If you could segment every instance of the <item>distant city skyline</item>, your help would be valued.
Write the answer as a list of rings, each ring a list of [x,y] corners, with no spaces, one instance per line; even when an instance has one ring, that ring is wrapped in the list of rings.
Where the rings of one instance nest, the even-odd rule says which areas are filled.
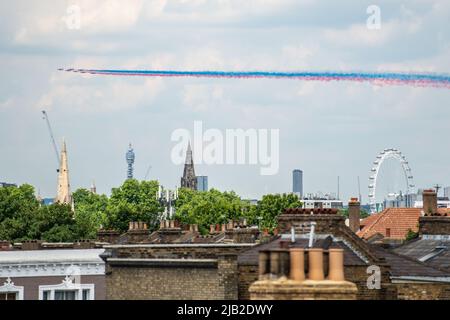
[[[450,150],[444,147],[448,133],[450,90],[439,88],[417,88],[405,86],[383,87],[366,83],[324,83],[304,81],[259,79],[202,79],[97,77],[56,71],[62,67],[161,70],[190,70],[347,71],[381,72],[385,71],[450,73],[450,1],[378,1],[382,19],[378,30],[367,29],[367,9],[371,1],[283,1],[244,2],[235,0],[215,1],[80,1],[81,25],[72,28],[67,25],[67,3],[55,0],[19,1],[0,3],[0,68],[0,181],[20,184],[29,183],[44,197],[55,197],[57,181],[55,155],[41,111],[48,111],[57,145],[66,137],[71,189],[87,188],[95,179],[98,193],[110,194],[112,188],[121,185],[126,177],[125,149],[130,141],[138,155],[134,164],[133,178],[144,180],[151,165],[147,180],[158,180],[165,186],[179,186],[184,165],[174,165],[170,157],[174,144],[170,135],[180,127],[192,131],[195,121],[202,121],[205,127],[221,130],[234,129],[280,130],[280,160],[278,174],[271,176],[262,176],[257,165],[196,165],[196,171],[214,178],[214,188],[225,191],[233,190],[244,198],[255,199],[269,193],[287,193],[292,191],[292,171],[299,166],[304,171],[305,193],[337,193],[336,178],[340,176],[340,197],[343,202],[358,195],[357,176],[361,181],[362,202],[367,203],[370,170],[377,154],[385,148],[398,148],[408,157],[416,187],[428,188],[438,183],[444,186],[450,185]],[[384,180],[393,185],[384,191],[398,191],[403,183],[402,177],[387,172]],[[393,181],[386,179],[391,174]]]

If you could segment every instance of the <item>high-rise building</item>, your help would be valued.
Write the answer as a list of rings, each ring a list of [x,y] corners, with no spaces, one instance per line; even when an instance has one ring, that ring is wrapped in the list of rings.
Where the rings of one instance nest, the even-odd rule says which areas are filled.
[[[445,187],[444,190],[444,197],[450,198],[450,185],[449,187]]]
[[[197,190],[200,191],[208,191],[208,177],[206,176],[197,176]]]
[[[0,188],[3,187],[17,187],[17,185],[15,184],[3,182],[0,182]]]
[[[194,190],[197,190],[197,178],[195,174],[192,151],[190,142],[189,142],[187,151],[186,155],[186,159],[184,169],[183,176],[181,179],[181,186],[182,188],[186,188]]]
[[[127,179],[133,179],[133,172],[134,168],[133,167],[135,160],[135,154],[132,147],[131,142],[129,145],[129,148],[126,154],[126,161],[128,165],[127,172]]]
[[[58,178],[58,182],[57,195],[55,199],[55,202],[63,204],[72,204],[72,196],[70,188],[69,174],[67,154],[66,143],[64,140],[63,142],[61,153],[59,173]]]
[[[303,197],[303,174],[302,170],[297,169],[293,171],[293,193],[298,195],[299,197]]]

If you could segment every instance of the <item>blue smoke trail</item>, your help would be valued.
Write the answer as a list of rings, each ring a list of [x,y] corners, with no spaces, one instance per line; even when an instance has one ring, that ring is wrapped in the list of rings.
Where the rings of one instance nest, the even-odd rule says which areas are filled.
[[[369,82],[380,85],[386,85],[399,84],[417,86],[450,88],[450,75],[446,74],[424,73],[406,73],[384,72],[278,72],[256,71],[185,71],[163,70],[119,70],[97,69],[57,69],[62,71],[98,75],[131,76],[162,77],[192,77],[215,78],[258,78],[297,79],[311,81],[348,81]]]

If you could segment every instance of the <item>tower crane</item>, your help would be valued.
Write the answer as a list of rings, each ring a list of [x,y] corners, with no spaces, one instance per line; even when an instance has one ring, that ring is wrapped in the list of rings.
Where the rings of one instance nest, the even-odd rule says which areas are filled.
[[[43,117],[43,119],[47,121],[46,122],[49,132],[51,140],[55,153],[58,165],[58,167],[57,171],[59,171],[59,167],[60,163],[59,154],[56,142],[55,141],[53,133],[50,122],[48,116],[47,112],[44,110],[42,111]]]
[[[152,166],[150,165],[147,170],[144,178],[144,181],[146,181],[149,175],[150,171],[152,168]]]

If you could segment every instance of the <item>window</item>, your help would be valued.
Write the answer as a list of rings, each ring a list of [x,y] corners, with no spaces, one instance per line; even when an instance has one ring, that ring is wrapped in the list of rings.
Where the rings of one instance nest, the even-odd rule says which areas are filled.
[[[95,284],[78,284],[73,283],[71,277],[65,277],[67,278],[61,282],[63,283],[56,285],[43,285],[39,286],[39,300],[94,300],[95,296]]]
[[[23,300],[24,298],[24,287],[22,286],[17,286],[13,283],[9,277],[4,283],[4,284],[0,286],[0,301],[9,300]]]
[[[391,237],[391,229],[390,228],[386,228],[386,236],[387,238]]]
[[[82,300],[90,300],[90,290],[88,289],[83,289],[82,294]]]
[[[11,300],[17,300],[17,295],[19,295],[15,292],[12,292],[8,293],[0,293],[0,301]]]
[[[55,290],[54,295],[54,300],[78,300],[76,299],[78,291],[72,290]]]
[[[51,295],[51,291],[43,291],[43,299],[41,300],[50,300]]]

